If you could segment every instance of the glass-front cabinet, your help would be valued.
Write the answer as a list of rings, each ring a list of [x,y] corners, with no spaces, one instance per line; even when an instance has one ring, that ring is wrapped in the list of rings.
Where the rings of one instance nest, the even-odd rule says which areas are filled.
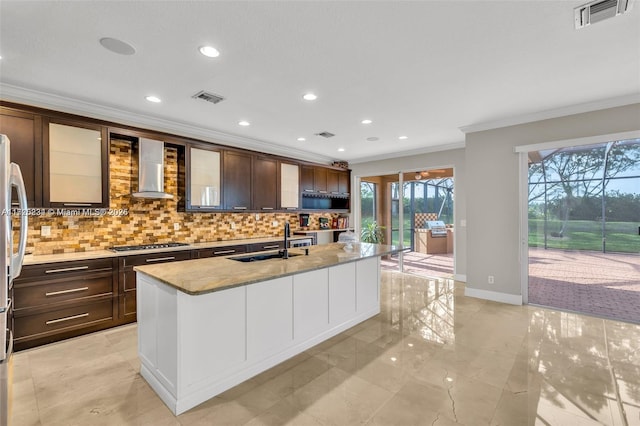
[[[108,144],[106,127],[84,123],[75,123],[50,119],[46,121],[44,133],[44,174],[44,205],[73,208],[82,207],[109,207],[108,181]]]
[[[287,210],[294,210],[299,208],[300,193],[299,184],[299,166],[296,164],[292,164],[281,162],[280,165],[280,208]]]
[[[188,155],[190,168],[188,166],[190,186],[189,187],[188,207],[195,210],[214,209],[221,209],[221,156],[220,151],[197,148],[190,146]]]

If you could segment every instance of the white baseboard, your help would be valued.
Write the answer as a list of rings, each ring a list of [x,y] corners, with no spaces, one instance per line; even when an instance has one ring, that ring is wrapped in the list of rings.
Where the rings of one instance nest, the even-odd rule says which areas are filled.
[[[467,279],[466,274],[454,274],[453,278],[454,278],[455,281],[464,282],[466,283]]]
[[[485,290],[466,287],[465,290],[465,296],[494,301],[502,303],[517,305],[523,305],[523,300],[522,295],[516,295]]]

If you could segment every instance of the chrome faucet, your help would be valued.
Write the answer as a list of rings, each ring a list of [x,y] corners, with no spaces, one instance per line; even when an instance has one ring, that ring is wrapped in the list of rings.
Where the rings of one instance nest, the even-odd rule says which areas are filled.
[[[290,231],[290,227],[289,222],[285,222],[284,229],[284,248],[282,252],[282,258],[284,259],[288,259],[289,255],[288,254],[288,239]]]

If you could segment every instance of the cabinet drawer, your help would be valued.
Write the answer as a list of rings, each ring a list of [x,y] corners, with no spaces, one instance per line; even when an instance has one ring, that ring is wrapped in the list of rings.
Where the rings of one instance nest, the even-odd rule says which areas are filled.
[[[112,298],[101,298],[92,302],[87,301],[81,305],[63,308],[32,315],[20,316],[16,315],[14,319],[14,329],[16,339],[24,338],[30,336],[52,334],[63,330],[86,327],[98,324],[102,322],[107,322],[112,320],[113,305]]]
[[[40,279],[55,279],[62,276],[66,277],[70,277],[78,275],[84,275],[89,272],[100,271],[111,271],[116,267],[117,262],[116,258],[107,258],[105,259],[98,259],[82,261],[60,262],[35,265],[25,265],[22,270],[20,275],[14,282],[16,284],[26,280],[35,278]]]
[[[135,266],[150,264],[162,263],[174,261],[187,260],[191,259],[191,253],[188,249],[184,251],[172,252],[164,252],[151,254],[127,256],[120,258],[121,266],[127,268],[131,268]]]
[[[203,258],[225,256],[246,253],[247,251],[247,245],[237,245],[235,246],[229,246],[217,247],[213,248],[201,249],[197,251],[197,258]]]
[[[259,243],[249,244],[246,251],[250,252],[254,252],[279,249],[284,249],[284,241],[274,241],[272,242]]]
[[[71,279],[60,277],[52,280],[17,283],[14,287],[15,305],[15,309],[22,309],[94,296],[104,294],[112,294],[113,286],[113,277],[111,271],[105,272],[100,272],[86,273],[81,277],[75,277]]]

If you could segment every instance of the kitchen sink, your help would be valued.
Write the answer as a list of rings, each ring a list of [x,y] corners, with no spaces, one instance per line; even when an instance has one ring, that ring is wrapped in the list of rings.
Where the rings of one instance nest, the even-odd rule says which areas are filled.
[[[273,259],[279,259],[283,258],[283,252],[270,252],[268,253],[256,253],[244,256],[234,257],[229,258],[229,259],[242,262],[253,262],[266,260]],[[301,253],[288,253],[289,257],[299,256]]]

